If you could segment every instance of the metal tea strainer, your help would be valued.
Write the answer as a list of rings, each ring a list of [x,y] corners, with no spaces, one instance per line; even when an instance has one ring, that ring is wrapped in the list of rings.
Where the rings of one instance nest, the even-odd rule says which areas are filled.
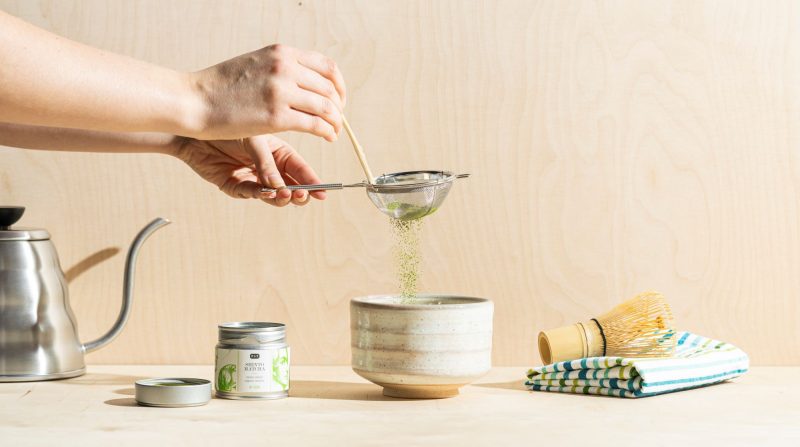
[[[414,220],[431,214],[439,208],[447,195],[455,179],[469,177],[469,174],[454,175],[451,171],[408,171],[381,175],[375,178],[374,183],[361,182],[352,184],[333,183],[312,185],[288,185],[285,189],[310,191],[327,190],[336,190],[347,188],[362,187],[366,189],[368,197],[381,212],[393,218],[401,220]],[[270,188],[262,188],[261,192],[273,192],[277,190]]]

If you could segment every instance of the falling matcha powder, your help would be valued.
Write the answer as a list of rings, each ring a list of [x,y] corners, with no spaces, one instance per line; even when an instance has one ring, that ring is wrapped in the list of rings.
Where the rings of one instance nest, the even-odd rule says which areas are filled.
[[[419,267],[421,258],[420,253],[420,236],[422,225],[422,219],[405,220],[391,219],[395,240],[394,253],[401,297],[403,302],[406,303],[413,301],[417,294],[417,286],[419,275]]]

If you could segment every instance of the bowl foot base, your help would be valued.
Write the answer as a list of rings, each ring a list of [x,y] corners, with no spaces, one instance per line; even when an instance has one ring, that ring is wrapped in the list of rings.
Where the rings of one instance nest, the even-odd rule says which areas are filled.
[[[389,384],[380,384],[383,388],[383,395],[390,397],[410,399],[432,399],[447,398],[457,396],[461,385],[411,385]]]

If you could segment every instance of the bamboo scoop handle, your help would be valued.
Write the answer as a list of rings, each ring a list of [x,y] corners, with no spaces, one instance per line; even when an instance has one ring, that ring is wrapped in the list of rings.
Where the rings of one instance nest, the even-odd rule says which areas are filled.
[[[343,124],[346,131],[352,143],[357,156],[363,170],[367,178],[368,184],[373,184],[374,177],[372,174],[366,159],[366,157],[361,146],[355,136],[351,128],[343,114],[342,116]]]

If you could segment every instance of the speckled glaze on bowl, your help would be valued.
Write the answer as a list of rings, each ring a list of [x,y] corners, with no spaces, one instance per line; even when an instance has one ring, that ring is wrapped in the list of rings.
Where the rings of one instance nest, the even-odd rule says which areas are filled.
[[[493,303],[489,299],[432,294],[419,296],[410,304],[404,304],[398,295],[378,295],[352,299],[350,305],[352,368],[357,374],[383,387],[385,396],[408,398],[441,398],[456,396],[459,388],[484,375],[491,367]]]

